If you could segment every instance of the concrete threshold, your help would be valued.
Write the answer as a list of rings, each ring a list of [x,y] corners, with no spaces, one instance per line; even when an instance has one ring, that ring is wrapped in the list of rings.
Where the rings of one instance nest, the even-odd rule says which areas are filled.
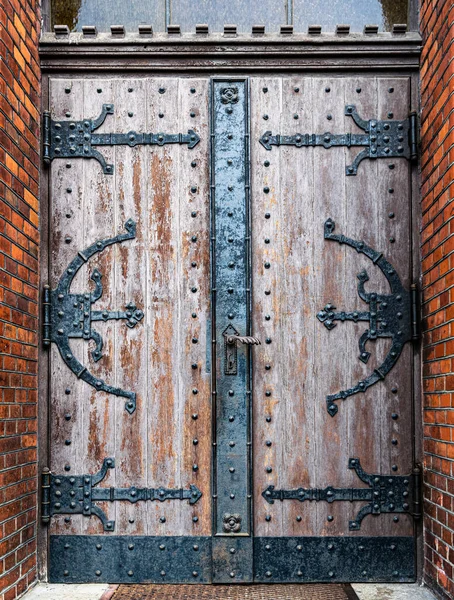
[[[116,586],[110,586],[106,584],[52,584],[40,583],[30,590],[23,596],[23,600],[110,600],[115,590]],[[436,600],[436,598],[429,589],[418,584],[351,584],[360,600]]]

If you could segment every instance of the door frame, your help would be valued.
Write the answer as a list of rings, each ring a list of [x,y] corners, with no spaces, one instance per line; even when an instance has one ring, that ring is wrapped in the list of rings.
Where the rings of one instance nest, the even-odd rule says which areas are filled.
[[[322,43],[309,35],[279,36],[266,36],[266,40],[245,36],[227,40],[221,35],[190,42],[183,36],[175,40],[173,36],[143,40],[137,34],[114,42],[105,35],[98,40],[83,39],[82,34],[71,34],[65,38],[56,38],[54,34],[44,33],[40,45],[41,66],[43,75],[42,111],[49,107],[49,79],[75,76],[79,78],[116,77],[134,78],[154,74],[171,77],[176,75],[243,78],[253,74],[282,73],[286,75],[342,77],[357,72],[364,76],[398,76],[409,77],[411,82],[411,109],[419,111],[419,59],[421,48],[421,37],[416,32],[403,35],[381,34],[374,36],[356,36],[353,42],[348,36],[324,35]],[[50,446],[49,431],[49,383],[50,365],[49,354],[40,343],[38,357],[39,381],[38,426],[40,441],[38,455],[39,473],[48,463]],[[40,228],[41,232],[40,287],[48,279],[49,263],[50,216],[49,212],[50,192],[49,170],[42,169],[40,192],[41,202]],[[421,381],[421,364],[420,349],[417,345],[413,350],[412,429],[414,440],[414,463],[422,461]],[[421,282],[419,230],[421,220],[418,169],[411,171],[411,217],[412,247],[411,268],[413,281]],[[47,577],[48,551],[48,530],[41,525],[38,529],[38,571],[41,580]],[[423,555],[422,522],[416,526],[417,568],[418,580],[422,575]],[[40,315],[43,314],[42,297],[40,293]],[[77,38],[78,44],[70,43]]]

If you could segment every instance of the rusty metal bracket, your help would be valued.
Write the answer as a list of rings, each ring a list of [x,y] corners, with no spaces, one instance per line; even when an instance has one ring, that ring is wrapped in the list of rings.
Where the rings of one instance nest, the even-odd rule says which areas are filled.
[[[166,144],[187,144],[190,150],[201,140],[193,130],[189,130],[187,134],[139,133],[132,131],[125,133],[92,133],[104,123],[107,116],[113,114],[115,107],[111,104],[104,104],[100,115],[95,119],[85,119],[81,121],[66,120],[62,121],[54,121],[47,110],[43,115],[43,160],[45,165],[49,165],[54,158],[94,158],[100,163],[105,174],[112,174],[115,166],[106,163],[104,156],[93,147],[100,146],[128,145],[132,147],[139,145],[155,145],[162,146]]]
[[[74,476],[53,474],[48,469],[44,469],[42,475],[42,521],[47,524],[52,516],[64,514],[69,515],[82,514],[86,516],[96,515],[101,521],[105,531],[115,531],[115,521],[108,520],[105,514],[95,502],[110,501],[127,501],[131,503],[143,501],[188,500],[191,505],[195,504],[203,494],[196,486],[191,484],[188,489],[150,488],[120,488],[110,487],[100,488],[96,487],[106,476],[108,469],[115,469],[115,459],[106,457],[99,472],[93,475],[82,475]]]
[[[317,314],[317,318],[330,330],[336,326],[336,321],[369,321],[369,328],[364,332],[359,341],[359,358],[362,362],[367,363],[371,354],[365,348],[367,341],[379,338],[391,338],[392,345],[383,363],[377,368],[365,379],[352,388],[327,396],[327,408],[330,415],[334,416],[338,411],[338,407],[334,402],[365,391],[379,381],[383,380],[396,363],[400,356],[404,345],[409,341],[418,339],[416,300],[416,286],[412,284],[411,291],[406,290],[394,268],[380,253],[367,246],[364,242],[351,239],[344,236],[334,234],[335,222],[328,218],[324,226],[324,235],[325,239],[348,245],[352,247],[369,258],[374,264],[378,266],[386,278],[391,288],[391,294],[366,293],[364,285],[370,278],[365,270],[358,274],[358,293],[361,299],[369,305],[369,311],[335,312],[334,304],[328,304]]]
[[[344,134],[333,134],[329,132],[321,134],[307,134],[297,133],[290,136],[275,134],[270,131],[265,132],[259,141],[265,149],[271,150],[272,146],[291,145],[298,147],[322,146],[326,149],[336,146],[353,147],[366,147],[356,157],[351,165],[347,166],[345,172],[347,176],[356,175],[360,162],[365,159],[388,158],[398,158],[402,157],[413,162],[417,160],[417,144],[418,134],[416,113],[412,112],[407,119],[401,121],[397,120],[365,120],[360,117],[354,105],[346,105],[344,114],[351,117],[359,128],[364,130],[365,134],[348,133]]]
[[[95,282],[95,289],[92,293],[71,294],[69,290],[75,276],[81,267],[94,255],[104,250],[107,246],[135,238],[136,228],[135,222],[130,219],[125,224],[126,233],[120,234],[112,238],[96,242],[83,251],[79,252],[62,275],[56,288],[52,291],[48,285],[44,286],[43,301],[43,345],[49,347],[52,342],[56,344],[62,358],[71,371],[78,377],[96,389],[128,399],[125,406],[126,410],[132,414],[136,406],[136,394],[122,389],[108,385],[90,373],[87,368],[74,357],[69,344],[69,338],[93,339],[97,345],[91,354],[95,361],[101,360],[102,355],[103,340],[99,333],[92,329],[92,321],[124,320],[129,328],[133,328],[143,317],[143,312],[130,302],[123,311],[93,311],[92,306],[102,295],[101,273],[95,268],[90,278]]]
[[[367,502],[360,510],[354,520],[349,521],[349,529],[355,531],[360,529],[362,521],[367,514],[377,515],[389,513],[406,513],[412,515],[416,519],[421,518],[420,489],[421,484],[420,469],[418,465],[410,475],[403,476],[370,474],[365,472],[361,466],[359,458],[349,458],[348,468],[354,470],[360,480],[369,485],[369,488],[335,488],[330,486],[323,489],[317,488],[286,490],[276,490],[274,486],[270,486],[261,494],[270,505],[276,500],[297,500],[301,502],[308,501],[324,501],[331,503],[336,501]]]

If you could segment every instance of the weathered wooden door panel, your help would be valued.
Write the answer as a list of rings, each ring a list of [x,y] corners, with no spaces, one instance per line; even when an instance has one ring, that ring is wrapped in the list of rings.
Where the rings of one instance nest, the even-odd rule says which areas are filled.
[[[91,292],[94,287],[90,277],[97,268],[102,275],[103,294],[93,308],[100,310],[121,310],[132,301],[145,315],[133,329],[118,320],[92,323],[104,339],[103,356],[97,363],[92,359],[93,342],[72,339],[71,346],[80,361],[95,375],[108,383],[136,393],[138,403],[132,415],[125,411],[124,399],[92,388],[68,370],[54,345],[51,350],[51,471],[67,475],[94,474],[101,468],[104,458],[115,457],[115,469],[109,470],[101,486],[187,488],[194,483],[202,492],[202,498],[192,506],[185,501],[153,502],[108,502],[99,504],[109,520],[115,521],[114,535],[205,535],[211,531],[210,484],[211,429],[209,375],[206,363],[206,329],[209,318],[209,247],[207,131],[208,80],[107,79],[85,80],[52,79],[50,87],[50,107],[53,118],[81,120],[98,116],[104,104],[113,104],[113,112],[97,132],[160,131],[175,133],[200,126],[201,142],[192,150],[178,144],[153,147],[104,146],[101,153],[116,167],[113,175],[105,174],[96,160],[60,159],[53,162],[51,170],[51,227],[50,282],[52,289],[76,254],[94,242],[122,233],[129,218],[137,225],[134,239],[113,245],[93,257],[78,273],[70,292]],[[102,534],[102,523],[94,517],[61,515],[52,519],[51,534]]]
[[[349,457],[358,457],[368,473],[409,474],[412,470],[412,356],[408,346],[385,381],[338,404],[340,410],[334,418],[327,414],[325,396],[353,386],[380,366],[390,348],[389,339],[369,342],[370,359],[366,365],[359,361],[358,341],[368,324],[345,322],[329,332],[317,319],[317,314],[328,302],[345,311],[368,309],[357,293],[357,274],[366,269],[370,278],[366,285],[368,292],[389,293],[389,286],[379,268],[354,249],[324,240],[324,223],[329,217],[336,222],[336,232],[365,242],[382,253],[397,270],[405,288],[411,284],[411,227],[410,164],[402,159],[363,161],[354,177],[345,176],[345,166],[352,163],[359,149],[282,147],[267,151],[257,142],[266,129],[289,136],[296,133],[355,132],[359,131],[345,112],[345,106],[353,103],[364,118],[405,119],[410,107],[408,78],[268,78],[253,80],[251,87],[255,113],[252,123],[252,156],[254,293],[253,332],[270,342],[255,358],[254,383],[254,425],[255,535],[344,535],[362,504],[278,502],[270,506],[261,495],[268,484],[280,489],[364,486],[348,466]],[[410,535],[413,529],[412,519],[402,514],[396,523],[392,514],[365,518],[357,535]]]
[[[409,117],[412,102],[409,77],[311,77],[270,75],[245,78],[51,78],[50,87],[49,147],[50,225],[49,277],[47,334],[50,349],[50,473],[44,473],[44,516],[50,520],[50,578],[55,581],[245,582],[250,581],[405,581],[414,579],[414,513],[418,512],[414,449],[413,385],[412,312],[411,154],[414,139]],[[59,336],[75,332],[81,335],[70,339],[70,350],[58,353]],[[59,298],[58,282],[78,269],[70,288]],[[102,350],[94,330],[103,337]],[[106,120],[91,123],[101,113]]]

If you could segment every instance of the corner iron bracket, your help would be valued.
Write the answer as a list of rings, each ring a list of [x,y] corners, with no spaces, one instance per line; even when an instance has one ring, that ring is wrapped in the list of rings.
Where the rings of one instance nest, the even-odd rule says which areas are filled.
[[[95,254],[104,250],[107,246],[135,238],[136,228],[135,222],[130,219],[125,224],[126,233],[120,234],[112,238],[96,242],[83,251],[79,252],[62,275],[56,288],[52,291],[48,285],[44,286],[43,301],[43,344],[48,347],[52,342],[56,344],[62,358],[71,371],[78,377],[96,389],[127,398],[125,408],[131,415],[136,407],[136,394],[125,390],[108,385],[94,376],[74,357],[69,344],[69,339],[74,338],[92,339],[97,344],[91,355],[96,362],[102,358],[103,340],[99,333],[92,329],[92,321],[125,320],[128,328],[133,328],[143,317],[143,312],[130,302],[127,306],[125,311],[92,311],[92,306],[102,295],[103,290],[101,281],[102,275],[96,268],[91,276],[96,288],[92,293],[70,294],[69,290],[75,276],[81,267]]]
[[[275,500],[297,500],[301,502],[308,501],[325,501],[329,503],[337,501],[362,502],[368,502],[368,504],[362,507],[354,520],[349,521],[349,529],[353,531],[360,529],[362,521],[367,514],[378,515],[388,513],[408,513],[416,520],[421,517],[421,472],[419,466],[414,467],[412,474],[405,476],[367,474],[363,469],[358,458],[349,458],[348,468],[354,470],[359,479],[370,486],[367,488],[335,488],[330,486],[323,489],[318,488],[286,490],[277,490],[271,485],[261,494],[269,504],[273,504]]]
[[[132,147],[139,145],[155,145],[162,146],[166,144],[187,144],[190,150],[201,140],[193,130],[189,130],[188,134],[140,133],[133,131],[126,133],[94,133],[104,122],[107,116],[114,114],[114,106],[110,104],[104,104],[100,115],[95,119],[85,119],[81,121],[66,120],[62,121],[54,121],[47,110],[43,115],[43,156],[44,164],[48,166],[54,158],[94,158],[100,163],[105,174],[113,174],[115,166],[106,163],[104,156],[93,147],[102,146],[128,145]]]
[[[298,133],[292,136],[278,135],[273,135],[271,131],[265,132],[259,141],[265,149],[271,150],[272,146],[293,145],[297,147],[322,146],[326,149],[336,146],[353,147],[351,146],[366,147],[356,157],[351,165],[347,166],[345,172],[347,176],[356,175],[360,162],[365,159],[388,158],[398,158],[402,157],[413,162],[417,160],[417,117],[416,112],[412,112],[407,119],[401,121],[395,120],[380,121],[375,119],[367,121],[360,117],[354,105],[346,105],[344,114],[351,117],[359,128],[363,130],[366,134],[333,134],[329,132],[322,134],[304,134]]]
[[[370,354],[366,349],[367,341],[379,338],[391,338],[392,345],[383,363],[366,378],[355,386],[349,389],[341,391],[336,394],[327,396],[327,408],[330,415],[334,416],[338,411],[338,407],[334,402],[365,391],[379,381],[383,380],[396,363],[406,342],[418,339],[417,320],[417,293],[416,286],[412,284],[410,292],[404,288],[398,275],[392,265],[384,258],[382,254],[374,250],[361,241],[357,241],[344,236],[334,234],[335,224],[333,220],[329,219],[324,224],[324,235],[325,239],[348,245],[352,247],[369,258],[374,264],[378,266],[386,278],[391,288],[391,294],[366,293],[364,286],[369,279],[367,271],[363,271],[358,274],[358,293],[361,299],[370,306],[370,311],[335,312],[335,306],[329,303],[317,314],[317,318],[330,330],[336,326],[336,321],[369,321],[369,328],[364,332],[359,341],[359,359],[366,364],[370,358]]]
[[[94,475],[81,475],[77,476],[55,475],[45,468],[42,473],[42,522],[47,524],[52,516],[64,514],[69,515],[82,514],[86,516],[96,515],[101,521],[105,531],[115,531],[115,521],[108,520],[105,514],[94,502],[111,501],[127,501],[131,503],[142,501],[188,500],[191,505],[196,503],[203,494],[196,486],[191,484],[188,489],[148,488],[120,488],[110,487],[100,488],[96,487],[106,476],[108,469],[115,469],[115,462],[113,458],[105,458],[102,467],[99,472]]]

